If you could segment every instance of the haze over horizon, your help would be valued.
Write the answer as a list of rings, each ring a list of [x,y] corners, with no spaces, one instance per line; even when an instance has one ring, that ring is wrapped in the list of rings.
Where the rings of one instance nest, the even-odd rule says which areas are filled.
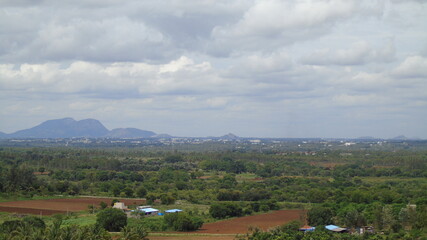
[[[10,133],[35,126],[47,120],[71,117],[77,120],[91,118],[99,120],[109,129],[131,127],[179,136],[220,136],[230,132],[243,137],[320,137],[331,138],[368,136],[387,138],[402,135],[427,139],[427,10],[427,2],[416,0],[389,0],[281,1],[277,0],[221,1],[97,1],[7,0],[0,3],[0,131]]]

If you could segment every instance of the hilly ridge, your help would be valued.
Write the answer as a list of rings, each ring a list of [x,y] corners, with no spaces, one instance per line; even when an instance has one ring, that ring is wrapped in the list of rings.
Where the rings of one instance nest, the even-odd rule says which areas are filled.
[[[106,136],[106,137],[117,138],[147,138],[155,135],[157,134],[151,131],[142,130],[135,128],[118,128],[111,130]]]
[[[0,132],[0,138],[64,138],[81,137],[100,138],[104,137],[108,138],[145,138],[155,136],[155,132],[142,130],[134,128],[120,128],[109,130],[99,121],[95,119],[85,119],[77,121],[72,118],[64,118],[62,119],[49,120],[29,129],[20,130],[14,133],[7,134]]]

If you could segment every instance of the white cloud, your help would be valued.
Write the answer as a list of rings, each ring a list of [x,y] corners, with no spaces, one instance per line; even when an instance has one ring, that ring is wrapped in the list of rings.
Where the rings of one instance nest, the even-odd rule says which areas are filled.
[[[331,48],[317,50],[309,55],[302,57],[301,61],[305,64],[316,65],[360,65],[375,61],[384,62],[389,62],[394,60],[395,54],[395,48],[393,42],[391,41],[386,42],[385,45],[378,49],[373,49],[368,42],[364,41],[358,41],[360,42],[353,43],[350,48],[346,49],[329,49]]]
[[[171,61],[170,63],[159,65],[153,65],[141,63],[121,63],[103,64],[79,61],[75,62],[62,69],[58,64],[45,63],[47,64],[24,64],[19,67],[10,64],[0,65],[0,75],[6,76],[0,80],[3,90],[20,90],[24,92],[30,91],[34,94],[56,93],[81,94],[95,94],[100,97],[109,98],[111,93],[119,94],[121,98],[135,97],[131,93],[138,93],[142,95],[161,94],[177,94],[188,91],[197,94],[201,91],[209,91],[222,86],[222,80],[215,77],[211,71],[211,66],[208,62],[196,63],[187,57],[183,56],[177,60]]]
[[[369,131],[384,136],[427,132],[425,124],[419,124],[420,119],[426,119],[427,90],[426,29],[426,1],[314,0],[258,0],[144,1],[134,0],[119,2],[111,0],[103,1],[32,1],[0,1],[0,130],[9,131],[30,127],[47,119],[66,117],[99,119],[111,128],[131,126],[178,135],[217,135],[229,132],[249,136],[309,136],[343,136],[372,135]],[[399,132],[403,122],[413,124],[403,132]]]
[[[419,56],[410,56],[412,57],[408,57],[394,70],[394,74],[399,77],[414,78],[427,78],[427,58],[426,58]]]
[[[210,52],[214,54],[225,55],[241,50],[245,51],[258,50],[274,51],[277,47],[289,45],[299,41],[308,41],[326,34],[331,31],[337,22],[361,15],[378,15],[382,13],[383,4],[363,4],[363,1],[343,1],[339,0],[335,1],[290,1],[269,0],[265,1],[258,1],[250,8],[245,13],[240,20],[233,24],[229,24],[215,27],[212,32],[212,37],[214,41],[210,46]]]

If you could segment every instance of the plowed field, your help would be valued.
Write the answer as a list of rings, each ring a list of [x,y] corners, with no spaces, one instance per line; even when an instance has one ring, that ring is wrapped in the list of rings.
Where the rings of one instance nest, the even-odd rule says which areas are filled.
[[[111,198],[88,198],[84,197],[86,198],[64,199],[35,200],[18,201],[8,202],[0,202],[0,211],[2,212],[21,213],[25,214],[50,215],[58,213],[75,212],[84,210],[88,210],[88,206],[91,205],[98,207],[101,202],[104,202],[110,205],[113,199]],[[119,199],[127,205],[145,204],[145,199]]]
[[[269,213],[243,217],[211,223],[204,224],[201,229],[195,232],[182,233],[181,237],[178,233],[172,236],[157,236],[153,235],[148,237],[152,240],[173,240],[194,239],[205,240],[233,240],[236,234],[242,234],[247,233],[249,227],[258,227],[264,230],[267,230],[274,227],[279,226],[294,220],[300,220],[301,216],[305,212],[302,210],[280,210]]]
[[[198,233],[212,233],[231,234],[246,233],[249,227],[258,227],[264,230],[287,223],[293,220],[299,220],[302,213],[304,212],[301,210],[280,210],[269,213],[256,215],[252,216],[248,216],[227,220],[211,223],[204,224]]]

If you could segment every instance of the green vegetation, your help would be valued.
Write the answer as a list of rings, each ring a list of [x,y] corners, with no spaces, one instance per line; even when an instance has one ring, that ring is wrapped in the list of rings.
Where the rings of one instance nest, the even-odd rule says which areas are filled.
[[[164,220],[168,227],[176,231],[193,231],[198,229],[203,225],[203,221],[201,218],[192,216],[187,213],[170,213],[165,215]]]
[[[105,196],[119,198],[146,198],[148,203],[161,210],[176,208],[184,209],[184,213],[150,217],[133,216],[128,218],[121,216],[122,221],[118,227],[103,223],[106,218],[102,213],[113,210],[106,204],[91,207],[90,211],[65,217],[61,220],[60,227],[70,232],[77,231],[96,232],[100,225],[111,231],[121,231],[130,239],[136,236],[144,236],[144,231],[186,231],[198,229],[203,223],[285,208],[303,208],[307,210],[306,223],[316,226],[335,224],[353,230],[362,226],[374,226],[375,232],[394,240],[399,236],[426,236],[427,202],[427,143],[417,142],[395,148],[387,142],[382,145],[357,144],[347,148],[342,147],[328,148],[325,142],[309,143],[281,142],[255,146],[237,147],[231,143],[228,149],[215,150],[214,145],[188,145],[176,146],[171,151],[169,147],[95,148],[32,147],[0,147],[0,201],[23,199],[36,199],[79,196],[80,195]],[[11,229],[24,229],[31,232],[43,231],[47,237],[58,223],[53,217],[42,217],[47,226],[40,230],[34,226],[37,220],[31,223],[20,216],[12,217],[6,214],[0,214],[0,223],[5,223],[2,235],[7,236]],[[256,230],[246,239],[275,239],[271,238],[251,238],[259,235],[286,239],[287,234],[296,234],[294,239],[306,239],[299,233],[288,226],[269,232]],[[328,232],[316,231],[312,237],[318,239],[336,236]],[[348,234],[340,235],[343,240]],[[189,151],[195,147],[199,150]]]
[[[108,231],[115,232],[117,232],[127,225],[127,217],[125,213],[121,210],[113,208],[110,208],[103,210],[97,214],[97,217],[96,224],[102,227]]]

